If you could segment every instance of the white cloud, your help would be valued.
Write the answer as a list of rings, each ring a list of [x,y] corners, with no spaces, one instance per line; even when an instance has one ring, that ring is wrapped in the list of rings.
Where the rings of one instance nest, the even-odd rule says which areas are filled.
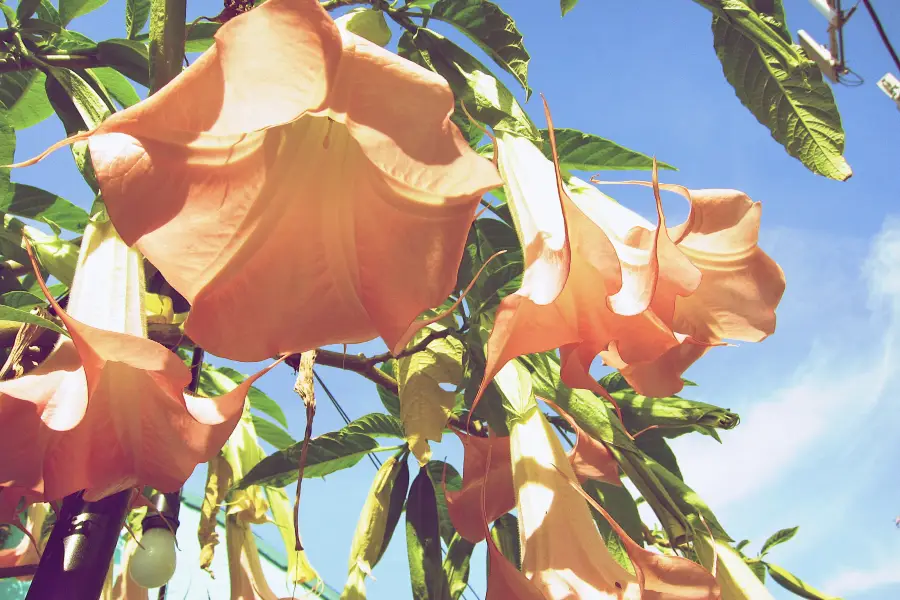
[[[837,596],[860,595],[879,588],[891,585],[900,584],[900,559],[896,559],[872,569],[866,570],[851,569],[840,572],[826,583],[823,587],[825,592]]]
[[[769,496],[775,488],[807,461],[821,460],[819,448],[848,440],[848,432],[862,433],[873,410],[878,406],[896,377],[895,347],[900,338],[900,220],[889,219],[871,244],[868,258],[861,264],[838,265],[795,243],[776,243],[802,253],[789,259],[807,270],[795,279],[810,283],[824,277],[812,294],[800,294],[788,314],[795,315],[807,305],[811,311],[820,311],[819,299],[822,292],[841,293],[832,283],[841,280],[846,295],[859,297],[855,303],[833,298],[821,298],[832,307],[803,332],[813,338],[811,350],[784,383],[772,382],[776,390],[765,397],[741,398],[740,391],[723,403],[737,407],[741,415],[741,424],[735,431],[724,433],[722,446],[702,436],[686,436],[672,441],[687,481],[715,510],[734,506],[747,500]],[[859,293],[863,280],[867,284],[868,303],[860,302],[866,296]],[[772,362],[790,360],[792,356],[772,356]],[[785,265],[790,291],[793,280],[791,270]]]

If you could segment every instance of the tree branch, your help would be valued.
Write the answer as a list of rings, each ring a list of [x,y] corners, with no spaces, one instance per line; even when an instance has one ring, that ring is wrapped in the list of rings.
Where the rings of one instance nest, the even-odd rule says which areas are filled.
[[[34,575],[38,569],[38,564],[30,564],[24,565],[0,568],[0,579],[25,576]]]

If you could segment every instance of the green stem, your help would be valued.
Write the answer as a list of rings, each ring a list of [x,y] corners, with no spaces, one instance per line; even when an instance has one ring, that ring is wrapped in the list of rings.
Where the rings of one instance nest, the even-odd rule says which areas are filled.
[[[355,5],[369,4],[373,4],[373,0],[329,0],[321,3],[321,6],[327,11],[331,11],[343,7]]]
[[[186,0],[151,0],[151,9],[149,33],[150,69],[150,94],[154,93],[164,86],[181,72],[182,62],[184,58],[185,38]]]

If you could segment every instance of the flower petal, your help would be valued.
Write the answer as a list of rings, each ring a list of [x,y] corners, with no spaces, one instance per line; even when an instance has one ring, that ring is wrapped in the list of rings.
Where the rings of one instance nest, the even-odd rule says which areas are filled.
[[[256,30],[274,18],[269,3],[224,25],[215,49],[149,101],[150,109],[131,108],[106,121],[90,141],[92,157],[109,213],[125,241],[136,246],[193,305],[185,332],[216,355],[249,361],[334,343],[355,343],[382,336],[392,349],[401,344],[419,313],[441,303],[452,290],[468,230],[479,195],[500,183],[495,167],[472,151],[449,119],[454,100],[445,80],[350,33],[333,48],[323,30],[336,27],[318,21],[324,13],[313,0],[277,1],[278,10],[296,12],[294,28],[263,33]],[[169,112],[198,110],[190,92],[193,80],[215,82],[220,70],[218,52],[256,57],[260,37],[319,39],[319,50],[277,58],[312,70],[305,78],[327,86],[314,102],[298,92],[291,121],[280,119],[265,130],[228,116],[227,125],[190,118],[191,131],[169,124]],[[228,80],[236,88],[218,100],[236,115],[268,113],[270,101],[279,115],[282,102],[239,75]]]
[[[522,565],[523,571],[548,599],[602,599],[640,598],[637,579],[619,565],[609,552],[593,521],[589,509],[578,493],[569,486],[568,479],[576,479],[563,450],[551,427],[539,410],[532,410],[528,416],[512,425],[510,433],[512,463],[521,536],[524,542]]]
[[[485,538],[485,523],[490,523],[511,510],[515,505],[510,464],[510,451],[509,438],[492,436],[487,438],[456,433],[465,446],[462,489],[458,491],[451,491],[444,488],[449,516],[457,532],[464,538],[473,543],[478,543]],[[490,466],[487,461],[489,453],[491,457]],[[482,506],[482,495],[484,495],[484,506]]]
[[[501,176],[504,181],[507,198],[515,199],[508,203],[524,252],[525,266],[522,284],[517,293],[538,305],[545,305],[553,302],[562,290],[569,275],[571,252],[567,237],[565,213],[561,202],[554,201],[563,197],[554,169],[554,163],[547,160],[542,152],[529,140],[516,136],[502,133],[495,139]]]

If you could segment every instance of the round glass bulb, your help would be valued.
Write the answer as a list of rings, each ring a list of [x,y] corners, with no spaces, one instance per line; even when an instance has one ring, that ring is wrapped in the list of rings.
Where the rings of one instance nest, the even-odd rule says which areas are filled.
[[[130,561],[129,568],[129,573],[133,581],[140,586],[146,588],[157,588],[166,584],[171,578],[174,573],[176,565],[175,538],[167,528],[153,528],[143,532],[140,542],[141,546],[137,547]]]

